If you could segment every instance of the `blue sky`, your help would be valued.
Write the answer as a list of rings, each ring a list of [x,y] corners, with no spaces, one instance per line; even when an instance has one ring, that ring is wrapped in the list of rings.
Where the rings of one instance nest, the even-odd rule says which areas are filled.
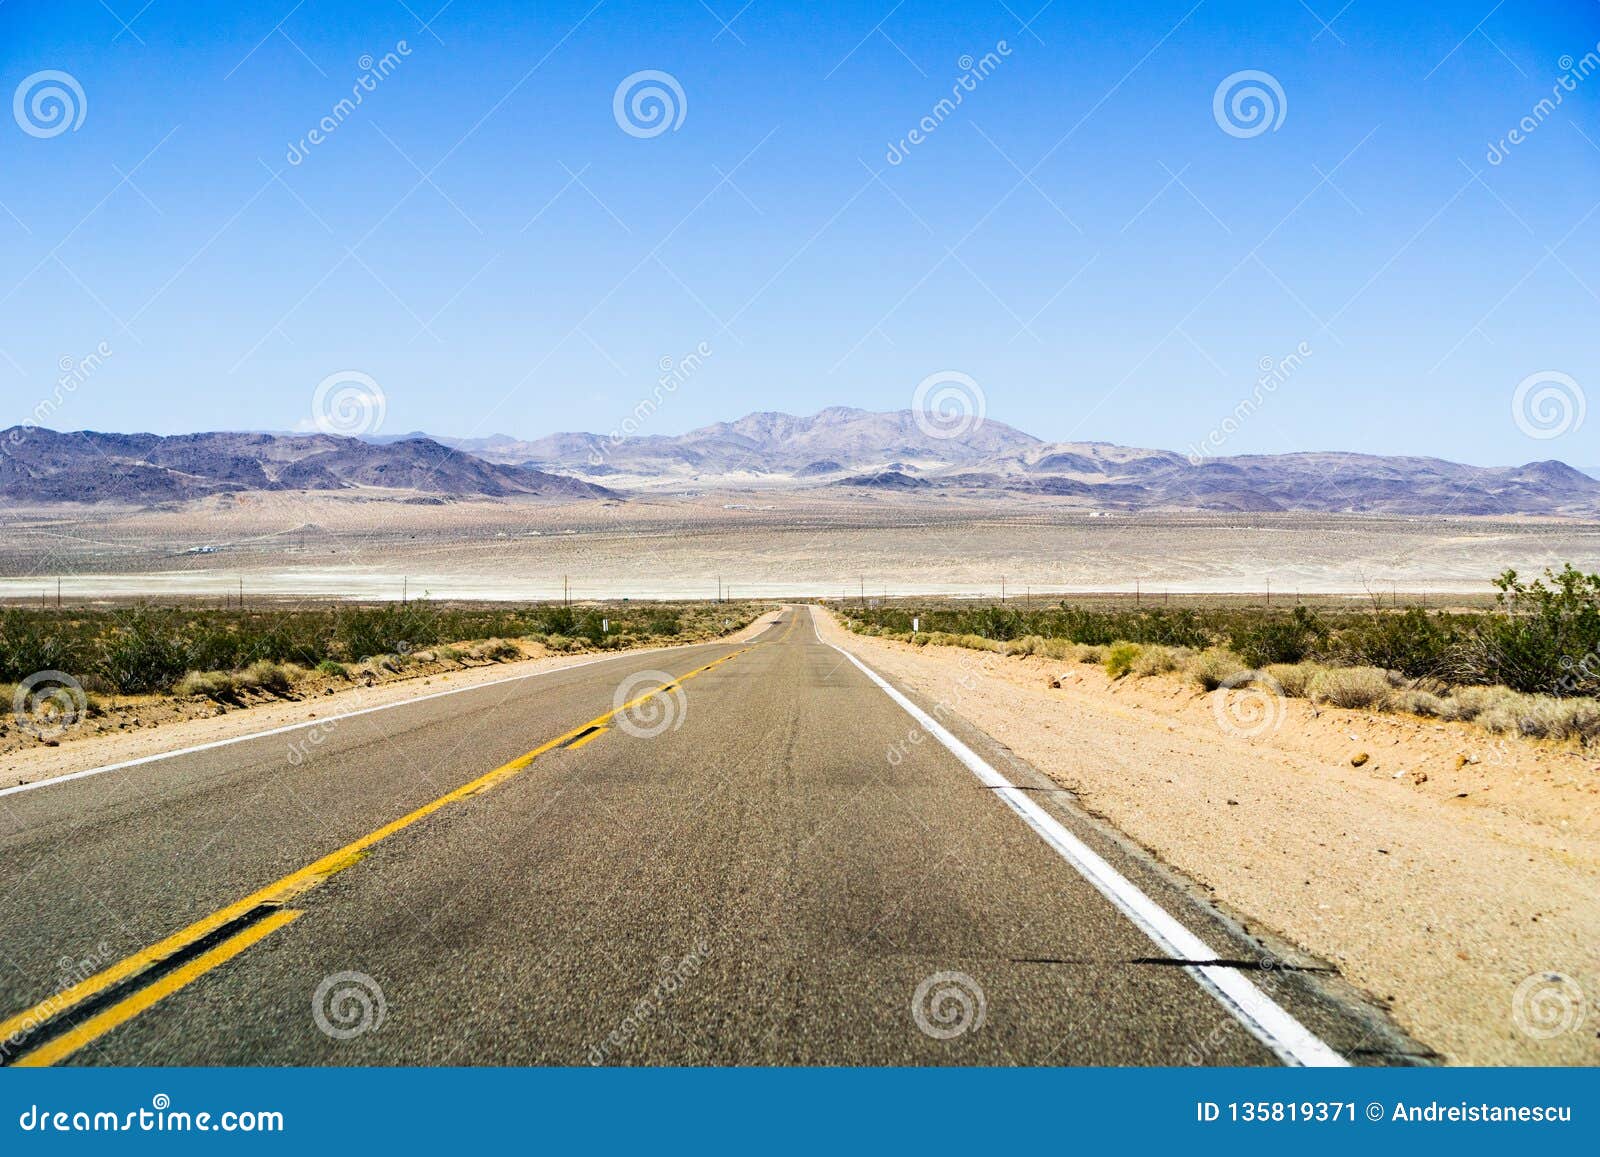
[[[78,127],[0,117],[0,425],[34,418],[54,428],[177,431],[307,426],[318,382],[343,370],[369,375],[385,395],[384,433],[517,434],[613,429],[655,388],[661,367],[704,345],[712,352],[642,428],[669,434],[759,409],[904,408],[929,374],[958,370],[978,384],[988,415],[1044,436],[1185,449],[1255,398],[1216,453],[1327,449],[1430,454],[1489,464],[1557,457],[1590,464],[1600,413],[1554,437],[1530,437],[1511,409],[1519,381],[1557,371],[1567,392],[1600,389],[1600,72],[1579,76],[1585,54],[1600,52],[1600,6],[1592,3],[1197,3],[847,3],[486,3],[473,0],[243,5],[131,0],[11,0],[0,7],[2,96],[46,69],[67,73],[83,93]],[[682,123],[651,137],[625,132],[613,113],[618,84],[643,69],[669,73],[683,93]],[[1267,72],[1283,95],[1276,129],[1224,131],[1212,99],[1227,76]],[[387,52],[394,64],[320,142],[290,153]],[[1265,396],[1257,377],[1303,346],[1311,352]],[[987,53],[992,63],[952,110],[935,108]],[[1492,163],[1487,152],[1528,116],[1534,126]],[[887,153],[927,116],[935,127],[891,162]],[[89,357],[93,368],[64,392],[57,378]]]

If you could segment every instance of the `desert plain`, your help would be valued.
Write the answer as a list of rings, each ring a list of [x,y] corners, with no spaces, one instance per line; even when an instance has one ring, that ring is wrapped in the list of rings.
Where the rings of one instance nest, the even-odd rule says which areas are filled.
[[[355,494],[247,492],[146,509],[60,505],[0,510],[0,600],[15,601],[63,598],[322,597],[371,600],[416,597],[483,600],[600,599],[705,599],[732,591],[737,597],[876,597],[912,594],[982,597],[1084,593],[1316,595],[1409,597],[1489,594],[1488,579],[1509,566],[1529,574],[1570,561],[1582,570],[1600,570],[1600,523],[1529,517],[1437,517],[1302,513],[1211,513],[1097,510],[1045,497],[1011,500],[921,494],[833,497],[776,492],[699,492],[565,503],[518,499],[456,499],[365,491]]]

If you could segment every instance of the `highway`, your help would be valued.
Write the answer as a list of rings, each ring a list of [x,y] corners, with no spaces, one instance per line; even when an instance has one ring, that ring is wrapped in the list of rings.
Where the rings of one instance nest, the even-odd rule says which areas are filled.
[[[0,796],[0,1062],[19,1065],[1158,1064],[1405,1063],[1405,1044],[1382,1018],[1323,974],[1282,967],[1236,926],[952,712],[905,694],[821,639],[810,607],[789,607],[747,641],[631,653]]]

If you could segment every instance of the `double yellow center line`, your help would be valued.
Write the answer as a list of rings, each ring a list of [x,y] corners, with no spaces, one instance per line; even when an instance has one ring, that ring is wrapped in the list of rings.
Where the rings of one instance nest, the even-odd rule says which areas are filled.
[[[558,748],[576,749],[606,733],[611,719],[749,651],[743,647],[610,710],[430,802],[68,988],[0,1023],[0,1065],[45,1066],[63,1059],[303,914],[285,906],[361,860],[372,847],[441,809],[491,789],[524,771],[541,756]]]

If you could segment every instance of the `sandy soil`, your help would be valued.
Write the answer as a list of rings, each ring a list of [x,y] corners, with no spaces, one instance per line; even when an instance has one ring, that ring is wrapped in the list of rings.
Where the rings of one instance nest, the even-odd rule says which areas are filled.
[[[1468,726],[1324,707],[1317,715],[1306,701],[1216,699],[1171,675],[1111,682],[1099,667],[941,647],[921,647],[851,634],[830,620],[824,636],[979,727],[1077,795],[1082,803],[1212,892],[1224,906],[1336,965],[1343,975],[1389,1006],[1401,1025],[1455,1064],[1600,1064],[1600,770],[1596,756],[1495,736]]]
[[[19,734],[0,753],[0,787],[8,787],[180,749],[433,694],[571,666],[629,652],[618,651],[540,656],[442,671],[425,667],[370,686],[347,686],[336,691],[328,683],[297,691],[295,698],[265,699],[247,706],[227,708],[205,701],[150,697],[79,725],[53,747]],[[722,642],[740,642],[755,636],[779,614],[772,610]],[[523,644],[529,651],[543,651],[535,645]],[[634,653],[663,648],[639,648]]]
[[[521,500],[414,503],[373,500],[362,495],[267,493],[206,500],[182,507],[142,511],[91,508],[0,511],[0,599],[53,599],[60,575],[65,599],[141,596],[236,597],[242,577],[246,598],[274,595],[389,599],[425,591],[440,599],[535,599],[559,597],[565,576],[576,598],[710,598],[720,577],[739,597],[811,597],[912,592],[994,596],[1003,578],[1011,594],[1142,589],[1149,598],[1170,592],[1489,592],[1488,579],[1509,565],[1529,574],[1569,560],[1586,570],[1600,570],[1600,526],[1551,520],[1433,519],[1345,515],[1103,514],[1044,497],[1021,502],[895,495],[845,501],[811,493],[762,496],[705,493],[566,505]]]

